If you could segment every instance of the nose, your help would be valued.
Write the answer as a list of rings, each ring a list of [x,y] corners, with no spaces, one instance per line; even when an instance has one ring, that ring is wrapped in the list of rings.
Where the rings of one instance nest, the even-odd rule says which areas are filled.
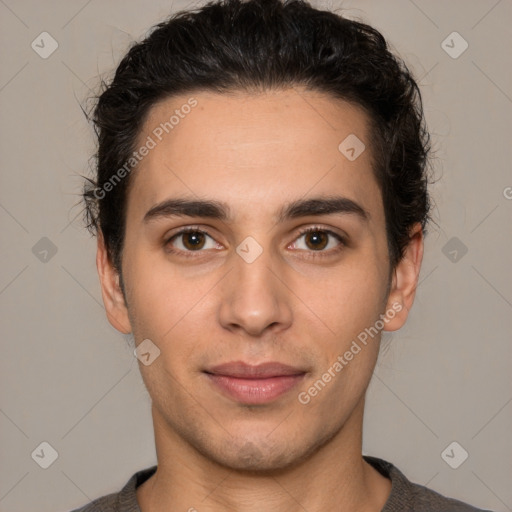
[[[239,334],[243,332],[254,337],[263,336],[266,331],[276,332],[288,328],[292,321],[291,297],[292,293],[283,282],[285,278],[284,272],[279,266],[279,261],[278,257],[273,257],[270,250],[264,250],[254,261],[250,262],[237,253],[233,254],[233,267],[221,284],[221,300],[219,308],[219,321],[224,328]]]

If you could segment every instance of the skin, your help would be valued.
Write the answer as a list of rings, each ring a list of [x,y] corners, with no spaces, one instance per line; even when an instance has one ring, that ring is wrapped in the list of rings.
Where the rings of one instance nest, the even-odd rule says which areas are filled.
[[[167,99],[152,107],[139,136],[140,143],[192,95],[199,104],[139,163],[129,190],[122,267],[126,301],[100,235],[98,239],[97,263],[108,320],[122,333],[133,333],[136,344],[148,338],[162,351],[151,365],[138,364],[151,399],[158,465],[157,473],[136,490],[142,512],[170,510],[227,511],[380,511],[390,493],[391,483],[362,459],[363,400],[378,356],[380,334],[373,339],[305,406],[297,400],[298,392],[306,391],[347,351],[356,336],[397,303],[403,308],[384,327],[390,331],[401,328],[413,303],[423,252],[423,237],[420,225],[413,226],[405,256],[394,269],[390,269],[381,192],[373,174],[366,113],[357,106],[297,87],[260,94],[238,93],[222,95],[203,91]],[[226,397],[211,385],[203,370],[214,365],[239,360],[252,364],[276,360],[308,371],[299,386],[271,402],[253,407]],[[147,211],[170,197],[217,200],[230,206],[230,220],[172,216],[143,221]],[[367,221],[353,213],[310,215],[279,222],[277,211],[291,201],[336,195],[352,199],[368,213]],[[337,146],[351,133],[366,143],[366,150],[354,161],[347,160]],[[256,260],[248,264],[235,250],[250,235],[264,250]],[[198,252],[185,235],[167,242],[178,229],[189,226],[208,232]],[[298,231],[311,226],[346,236],[346,245],[331,236],[319,241]]]

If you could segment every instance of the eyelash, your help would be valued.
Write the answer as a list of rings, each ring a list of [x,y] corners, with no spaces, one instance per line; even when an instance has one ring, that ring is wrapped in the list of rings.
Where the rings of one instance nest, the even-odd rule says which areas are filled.
[[[331,236],[338,240],[339,244],[336,248],[327,251],[323,250],[316,251],[310,250],[307,258],[327,257],[337,253],[346,247],[347,244],[345,238],[331,230],[317,226],[313,226],[300,230],[298,236],[293,240],[295,241],[303,236],[303,235],[314,232],[321,232]],[[170,244],[173,240],[181,235],[189,233],[201,233],[213,239],[213,237],[203,230],[197,227],[190,226],[175,233],[164,241],[164,245],[169,253],[178,254],[184,257],[196,257],[195,253],[205,252],[201,250],[195,251],[185,251],[173,248]]]

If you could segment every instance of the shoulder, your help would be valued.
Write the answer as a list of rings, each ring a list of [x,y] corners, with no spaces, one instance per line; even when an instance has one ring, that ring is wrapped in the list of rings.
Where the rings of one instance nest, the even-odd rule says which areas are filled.
[[[120,491],[97,498],[81,508],[75,509],[70,512],[140,512],[136,497],[136,488],[140,485],[156,472],[157,465],[144,469],[132,475],[128,481]]]
[[[413,512],[491,512],[476,508],[468,504],[458,500],[444,496],[424,486],[409,481],[402,472],[392,464],[384,460],[364,455],[364,459],[382,474],[390,479],[392,483],[392,487],[390,495],[382,511],[383,512],[392,512],[406,510]]]
[[[89,504],[77,509],[70,512],[110,512],[119,511],[119,493],[113,493],[108,495],[98,498],[89,503]],[[134,512],[139,512],[135,510]]]

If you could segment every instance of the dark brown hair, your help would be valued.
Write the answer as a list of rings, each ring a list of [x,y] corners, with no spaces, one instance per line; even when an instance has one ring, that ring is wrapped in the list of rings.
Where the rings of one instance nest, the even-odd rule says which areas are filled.
[[[87,178],[83,193],[87,227],[95,234],[99,228],[104,236],[109,258],[120,273],[125,224],[127,196],[131,175],[117,181],[113,187],[107,186],[116,172],[125,165],[134,152],[137,138],[148,112],[158,101],[175,95],[201,90],[217,92],[267,90],[299,85],[357,104],[367,112],[371,120],[371,148],[375,175],[382,192],[390,257],[392,268],[399,261],[410,238],[410,228],[419,221],[424,230],[429,216],[430,203],[427,188],[427,171],[430,137],[425,126],[420,90],[403,61],[392,54],[382,34],[367,24],[347,19],[336,13],[316,9],[304,0],[226,0],[208,3],[194,10],[179,12],[154,27],[143,41],[133,45],[121,61],[110,84],[104,83],[91,116],[98,139],[94,179]]]

